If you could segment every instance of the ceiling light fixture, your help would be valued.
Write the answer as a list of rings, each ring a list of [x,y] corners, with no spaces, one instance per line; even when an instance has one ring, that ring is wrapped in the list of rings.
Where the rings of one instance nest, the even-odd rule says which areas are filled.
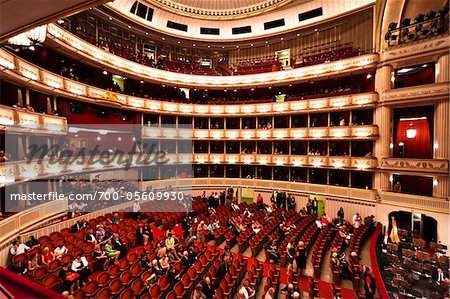
[[[42,43],[45,41],[47,32],[47,25],[43,25],[32,29],[30,30],[15,36],[9,39],[7,43],[20,46],[31,46],[38,43]]]

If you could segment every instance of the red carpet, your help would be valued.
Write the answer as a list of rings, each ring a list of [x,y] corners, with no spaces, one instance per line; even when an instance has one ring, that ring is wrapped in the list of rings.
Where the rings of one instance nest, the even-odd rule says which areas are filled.
[[[381,275],[380,270],[378,264],[376,252],[376,247],[378,238],[381,233],[382,229],[382,225],[379,223],[377,226],[376,230],[372,236],[370,240],[370,251],[371,263],[374,277],[376,281],[376,285],[377,287],[378,293],[381,299],[388,299],[389,297]]]

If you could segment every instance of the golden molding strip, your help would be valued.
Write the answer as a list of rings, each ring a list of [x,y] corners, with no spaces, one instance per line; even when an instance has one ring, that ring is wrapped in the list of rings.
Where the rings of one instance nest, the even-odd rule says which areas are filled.
[[[202,116],[232,116],[252,114],[256,115],[284,114],[315,111],[321,110],[325,111],[346,108],[373,106],[378,100],[378,93],[374,92],[325,98],[275,103],[220,105],[207,105],[176,103],[135,97],[109,91],[71,80],[36,66],[0,48],[0,60],[1,74],[17,81],[22,82],[22,86],[31,86],[41,88],[44,92],[48,92],[89,102],[95,102],[139,110],[163,114]]]
[[[282,71],[257,74],[233,76],[204,76],[170,72],[146,66],[123,58],[110,53],[95,46],[87,42],[54,24],[48,24],[48,38],[52,40],[63,47],[68,51],[72,51],[95,62],[102,64],[106,68],[113,69],[151,81],[172,86],[196,88],[204,89],[249,88],[285,84],[306,80],[323,76],[337,75],[347,71],[352,71],[372,68],[379,62],[379,54],[368,54],[345,59],[328,63]]]
[[[177,15],[183,15],[189,17],[200,19],[219,20],[232,20],[244,18],[262,14],[281,7],[292,2],[294,0],[267,0],[250,6],[232,9],[213,9],[199,8],[181,4],[170,0],[153,0],[150,2],[164,10],[171,12]]]
[[[195,154],[167,154],[166,157],[173,165],[182,164],[193,164],[256,165],[289,166],[305,167],[347,169],[368,170],[373,170],[377,168],[378,164],[377,158],[330,156],[312,156],[290,155],[268,155],[246,154]],[[119,169],[124,167],[116,162],[118,161],[109,161],[109,164],[103,164],[97,163],[93,165],[86,162],[91,159],[83,159],[80,157],[77,163],[67,164],[61,164],[49,163],[49,159],[34,162],[22,161],[13,161],[0,164],[0,186],[22,181],[34,180],[45,177],[73,173]],[[138,165],[133,162],[132,167],[142,167],[142,165]],[[136,161],[136,156],[131,155],[132,161]]]
[[[7,126],[13,126],[7,129],[17,131],[25,130],[26,131],[32,129],[37,133],[54,134],[66,134],[67,126],[67,122],[66,118],[50,115],[40,113],[30,112],[22,109],[18,109],[1,105],[0,106],[0,129],[4,129],[6,125]]]
[[[288,140],[292,139],[296,140],[315,139],[322,139],[326,140],[333,139],[373,139],[378,137],[378,125],[359,125],[357,126],[319,127],[309,128],[304,128],[266,129],[197,129],[193,130],[151,127],[143,127],[142,137],[151,139],[163,137],[167,138],[184,137],[185,132],[194,139],[203,140],[207,139],[216,140],[264,140],[268,139],[283,140]]]

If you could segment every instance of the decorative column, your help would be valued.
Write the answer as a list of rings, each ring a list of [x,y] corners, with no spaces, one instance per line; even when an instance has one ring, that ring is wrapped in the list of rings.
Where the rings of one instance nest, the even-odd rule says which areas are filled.
[[[393,70],[393,67],[390,65],[384,65],[383,67],[377,68],[375,76],[375,91],[379,93],[381,95],[382,92],[386,90],[392,89],[392,83],[391,78]]]
[[[26,89],[25,96],[25,105],[29,105],[30,103],[30,90],[28,89]]]
[[[391,156],[390,144],[392,140],[392,108],[388,106],[377,106],[375,113],[375,123],[378,127],[379,131],[379,137],[375,142],[374,154],[380,163],[382,158],[386,158]],[[384,91],[392,89],[392,83],[391,79],[393,68],[388,64],[377,69],[375,77],[375,90],[379,95],[381,97]],[[374,181],[374,188],[380,190],[390,190],[389,173],[377,172],[376,171]]]
[[[449,190],[450,185],[449,184],[449,178],[447,177],[441,176],[435,178],[433,184],[433,197],[448,198],[449,198],[450,194]],[[434,183],[435,181],[436,183],[436,184]]]
[[[449,157],[450,137],[449,139],[450,129],[450,103],[449,99],[446,99],[437,103],[435,106],[434,131],[434,159],[448,159]]]
[[[434,152],[433,159],[449,160],[450,136],[450,100],[447,98],[435,104],[434,131],[434,144],[433,148]],[[449,176],[439,176],[434,179],[436,184],[433,187],[433,197],[441,197],[448,198],[450,194]],[[445,82],[449,80],[449,72],[448,68],[449,58],[449,54],[443,56],[438,60],[439,66],[439,73],[437,73],[437,82]]]
[[[435,78],[437,83],[446,82],[450,81],[449,67],[450,59],[450,55],[448,54],[444,54],[438,59],[436,67],[436,74]]]

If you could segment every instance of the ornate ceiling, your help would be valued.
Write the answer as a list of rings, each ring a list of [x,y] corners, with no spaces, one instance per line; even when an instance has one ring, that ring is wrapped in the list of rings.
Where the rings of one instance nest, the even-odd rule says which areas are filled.
[[[190,17],[198,18],[217,19],[222,20],[242,18],[261,14],[280,7],[295,1],[296,0],[236,0],[232,1],[228,0],[148,0],[148,2],[163,9],[173,13]]]
[[[161,33],[175,37],[198,41],[208,41],[227,42],[269,37],[274,35],[304,28],[360,11],[372,8],[376,0],[267,0],[115,0],[106,4],[106,8],[110,10],[113,15],[120,15],[140,25]],[[216,33],[202,33],[202,29],[214,29]],[[143,8],[142,16],[137,15],[137,6]]]

